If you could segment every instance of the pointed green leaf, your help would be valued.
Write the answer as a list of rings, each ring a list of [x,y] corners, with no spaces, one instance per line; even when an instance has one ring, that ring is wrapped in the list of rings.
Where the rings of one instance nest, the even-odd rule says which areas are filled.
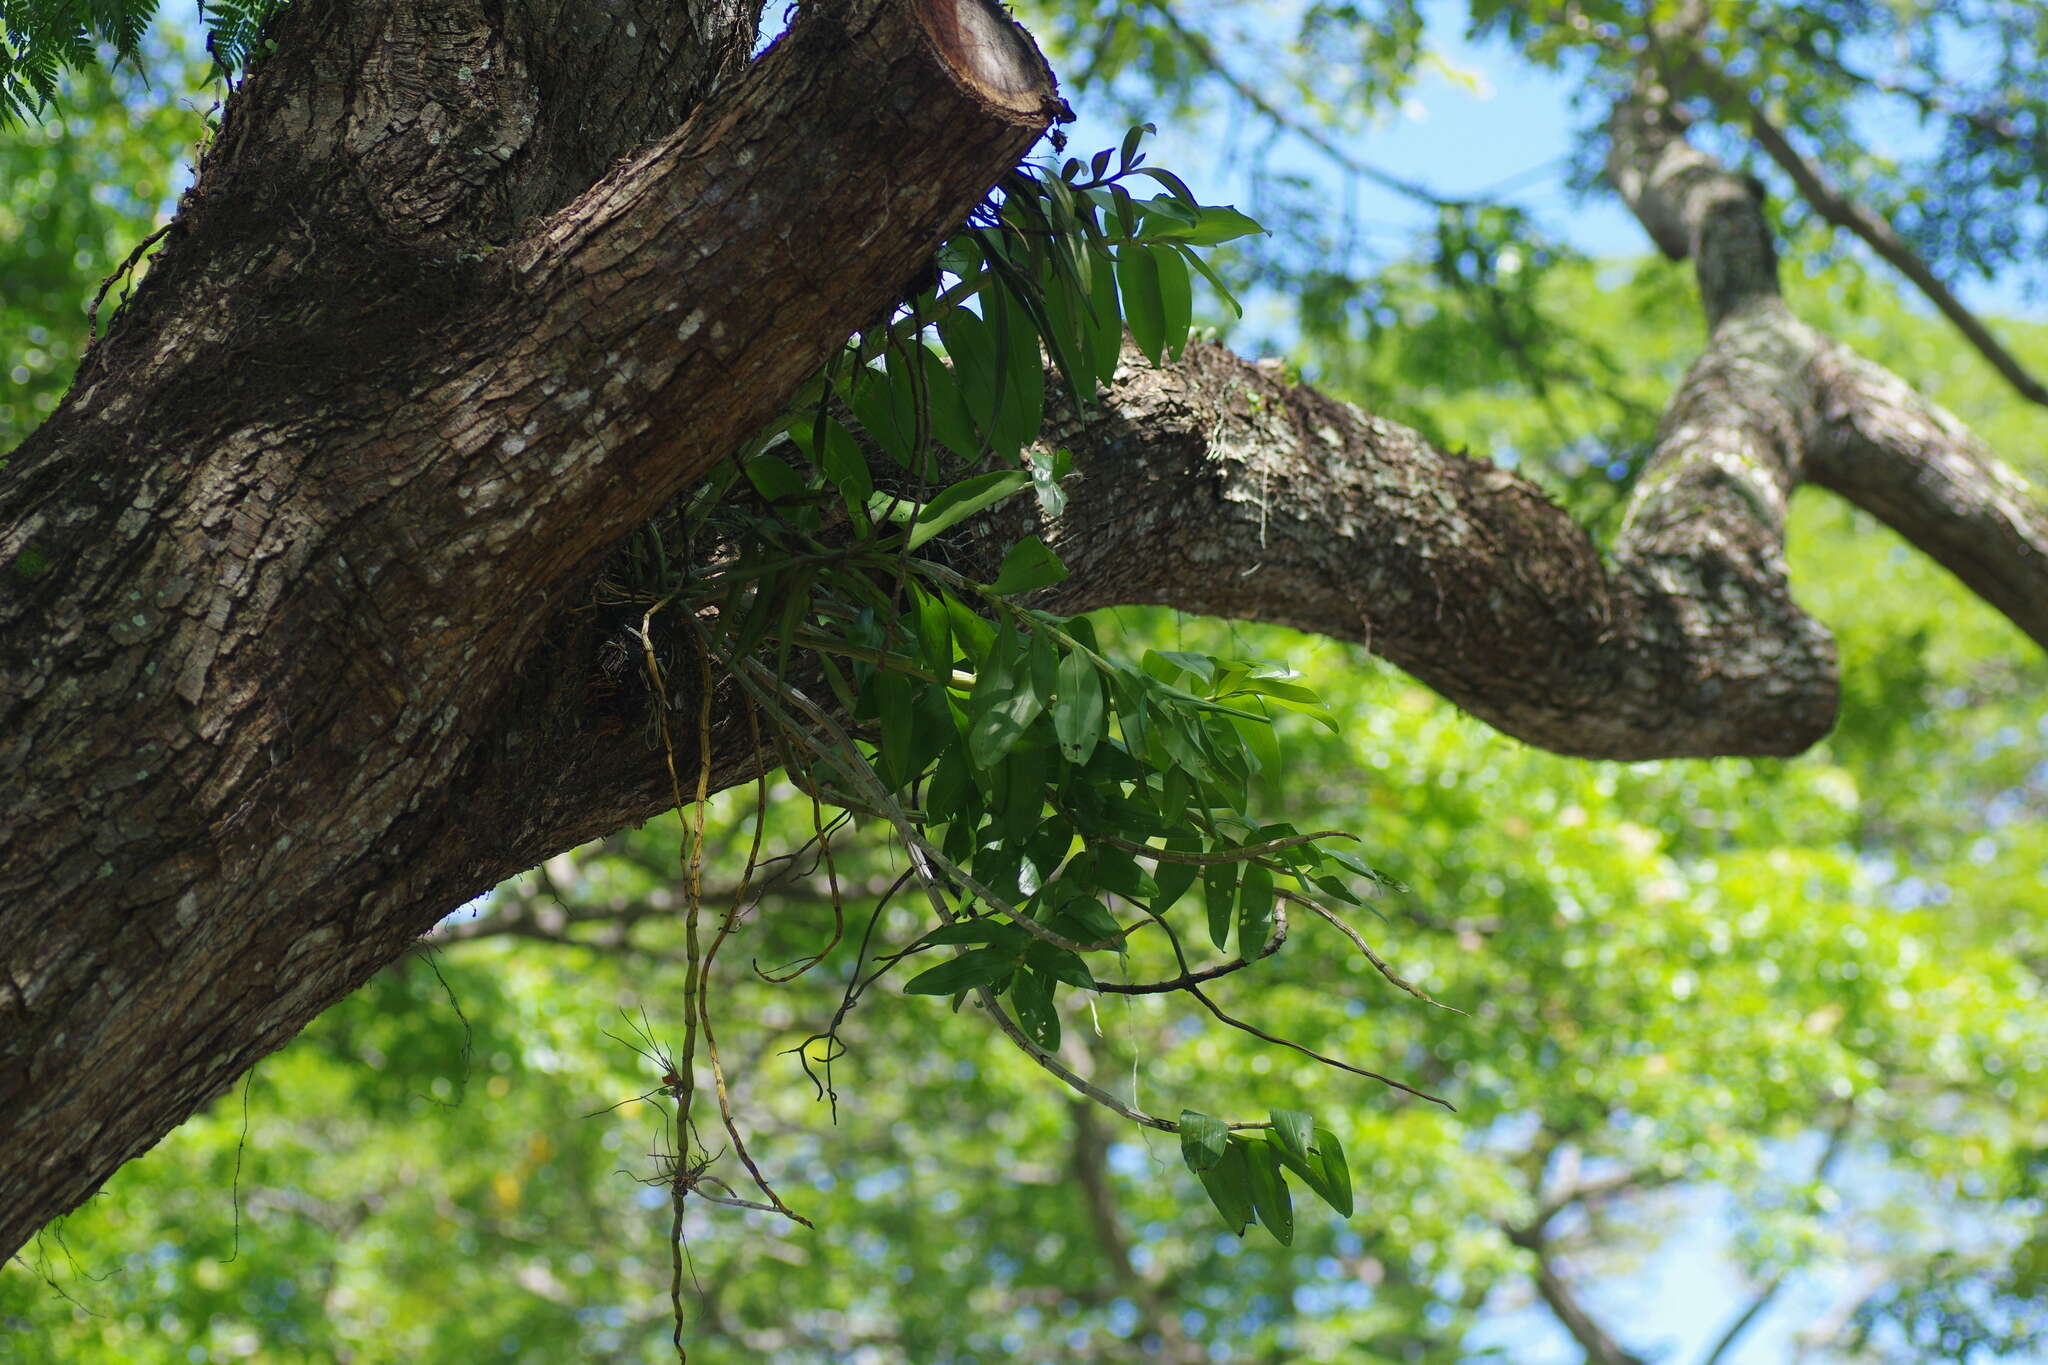
[[[969,477],[941,491],[920,512],[908,535],[909,548],[916,549],[937,535],[1028,485],[1030,476],[1021,470],[1000,470]]]
[[[1384,876],[1352,852],[1338,848],[1325,849],[1327,856],[1356,874],[1376,882],[1385,881]]]
[[[1166,667],[1160,670],[1168,680],[1178,674],[1186,674],[1199,680],[1206,685],[1213,684],[1217,676],[1217,662],[1212,656],[1183,651],[1158,651],[1148,650],[1143,658],[1148,667],[1156,661]]]
[[[1293,1237],[1293,1221],[1291,1197],[1282,1172],[1280,1149],[1272,1142],[1245,1142],[1251,1200],[1258,1219],[1282,1246],[1290,1245]]]
[[[1164,169],[1147,167],[1138,172],[1151,178],[1168,190],[1176,198],[1179,203],[1188,207],[1191,212],[1198,201],[1184,182],[1177,175]]]
[[[1161,860],[1156,865],[1154,876],[1158,891],[1150,906],[1153,915],[1163,915],[1182,898],[1195,881],[1201,870],[1198,865]],[[1179,835],[1165,840],[1166,851],[1196,853],[1202,849],[1201,839],[1194,836]]]
[[[947,595],[944,602],[953,638],[972,665],[979,667],[992,648],[996,638],[996,629],[993,623],[975,613],[957,598]]]
[[[1143,870],[1134,855],[1124,850],[1106,845],[1099,845],[1090,849],[1084,860],[1077,860],[1074,874],[1096,889],[1116,894],[1134,902],[1148,903],[1159,893],[1155,880]]]
[[[1061,373],[1066,379],[1079,411],[1085,414],[1094,397],[1098,379],[1094,366],[1094,350],[1090,342],[1090,293],[1063,278],[1048,282],[1045,300],[1046,321],[1051,325],[1045,340]],[[1089,251],[1077,246],[1070,256],[1082,269],[1078,272],[1086,277]]]
[[[1234,1140],[1227,1144],[1220,1161],[1209,1169],[1196,1173],[1224,1222],[1237,1236],[1243,1236],[1254,1217],[1249,1164],[1246,1154],[1248,1144]]]
[[[1311,1191],[1342,1216],[1349,1217],[1353,1211],[1353,1195],[1350,1175],[1341,1146],[1333,1133],[1319,1125],[1313,1129],[1314,1147],[1299,1154],[1289,1149],[1283,1141],[1280,1154],[1283,1165],[1301,1178]]]
[[[1084,959],[1073,952],[1042,942],[1034,941],[1024,957],[1026,965],[1054,980],[1085,989],[1094,990],[1097,984]],[[1013,932],[1024,933],[1013,928]]]
[[[1334,899],[1353,906],[1363,905],[1362,899],[1347,885],[1339,878],[1329,875],[1319,875],[1312,878],[1314,884],[1325,893]]]
[[[1085,323],[1092,367],[1099,382],[1106,385],[1113,379],[1123,345],[1124,331],[1123,315],[1118,296],[1118,280],[1113,259],[1105,254],[1098,257],[1092,276],[1088,312]]]
[[[1006,554],[991,590],[1002,595],[1018,594],[1059,583],[1069,575],[1066,567],[1038,536],[1032,534],[1015,543]]]
[[[934,820],[957,826],[964,820],[970,823],[979,815],[979,797],[971,778],[964,745],[955,741],[946,749],[923,793],[924,804]]]
[[[1122,295],[1124,317],[1134,342],[1153,364],[1159,364],[1168,339],[1165,302],[1162,293],[1159,257],[1152,248],[1139,244],[1129,244],[1119,251],[1116,271]]]
[[[828,417],[819,427],[814,443],[806,452],[838,490],[857,526],[866,526],[866,505],[873,495],[872,479],[866,461],[853,437],[841,423]]]
[[[1199,1173],[1212,1169],[1223,1159],[1229,1134],[1226,1124],[1221,1119],[1184,1108],[1179,1117],[1179,1132],[1184,1159],[1190,1170]]]
[[[1272,1133],[1284,1153],[1294,1160],[1306,1165],[1315,1142],[1315,1124],[1312,1116],[1302,1111],[1274,1110],[1270,1115],[1273,1125]]]
[[[1065,936],[1084,943],[1103,943],[1115,941],[1123,935],[1123,927],[1107,909],[1090,895],[1085,894],[1064,903],[1055,923],[1064,926],[1060,930]]]
[[[868,693],[873,703],[881,734],[879,753],[885,782],[892,791],[901,788],[917,771],[906,766],[911,762],[915,738],[913,733],[916,695],[909,679],[893,670],[878,669],[870,681]]]
[[[1349,1218],[1354,1212],[1353,1187],[1344,1152],[1335,1134],[1326,1128],[1315,1129],[1315,1153],[1311,1168],[1320,1172],[1320,1183],[1310,1182],[1316,1193],[1340,1215]]]
[[[984,916],[962,919],[937,927],[921,937],[918,943],[928,946],[999,945],[1020,947],[1028,942],[1035,945],[1024,930],[999,918]]]
[[[997,329],[998,361],[1003,377],[1003,406],[998,416],[999,449],[1014,459],[1036,437],[1042,423],[1044,388],[1044,363],[1040,346],[1040,328],[1023,299],[1005,289],[994,293],[994,319]]]
[[[1059,1048],[1061,1028],[1049,981],[1037,972],[1027,970],[1018,972],[1012,980],[1009,995],[1019,1025],[1027,1036],[1042,1049],[1049,1051]]]
[[[919,655],[926,666],[944,677],[951,673],[953,659],[952,636],[944,603],[914,583],[908,588],[913,605]]]
[[[1064,757],[1072,764],[1086,764],[1106,732],[1107,718],[1101,679],[1091,661],[1078,650],[1070,650],[1060,662],[1056,683],[1056,696],[1053,708],[1053,726]]]
[[[933,436],[965,460],[973,461],[979,456],[982,446],[980,429],[973,417],[961,389],[961,382],[955,371],[928,347],[919,344],[914,352],[921,367],[928,417]]]
[[[1024,844],[1042,824],[1046,770],[1051,751],[1034,745],[1024,745],[1014,749],[1005,756],[1000,765],[1001,818],[998,827],[1008,848]]]
[[[1028,638],[1026,646],[1027,669],[1030,675],[1031,686],[1042,707],[1050,704],[1056,692],[1059,654],[1051,638],[1045,631],[1035,631]]]
[[[1184,261],[1202,274],[1216,292],[1221,301],[1229,307],[1237,316],[1242,317],[1244,311],[1235,296],[1225,283],[1203,259],[1200,253],[1189,249],[1183,256]]]
[[[1008,754],[1043,709],[1046,699],[1035,685],[1024,641],[1007,618],[978,674],[966,707],[972,719],[968,733],[968,755],[978,768],[991,769]]]
[[[771,504],[800,497],[808,490],[804,478],[774,455],[761,454],[746,462],[745,472],[749,480],[764,499]]]
[[[962,404],[981,437],[976,447],[997,444],[997,415],[1002,403],[997,366],[997,347],[992,329],[981,316],[965,308],[954,308],[940,318],[937,327],[951,365]]]
[[[1225,948],[1232,922],[1237,890],[1238,866],[1229,862],[1206,866],[1202,873],[1209,931],[1214,946],[1220,951]],[[1250,950],[1256,952],[1256,945]]]
[[[981,986],[997,986],[1007,981],[1016,968],[1018,960],[1008,948],[972,948],[951,960],[930,968],[914,977],[903,986],[904,993],[912,994],[952,995]]]
[[[1154,246],[1151,250],[1156,262],[1161,306],[1164,345],[1169,355],[1176,357],[1185,349],[1192,322],[1192,288],[1187,266],[1187,257],[1181,252],[1166,246]]]
[[[1261,864],[1251,863],[1244,868],[1238,907],[1239,954],[1248,960],[1264,948],[1270,935],[1273,921],[1274,881],[1272,872]]]
[[[1174,223],[1162,221],[1149,228],[1150,235],[1157,237],[1172,237],[1199,246],[1212,246],[1246,236],[1268,233],[1261,224],[1231,206],[1198,206],[1193,223]]]
[[[841,386],[849,406],[867,434],[890,458],[906,468],[910,467],[915,453],[915,424],[910,405],[891,374],[884,368],[869,366],[855,369]]]
[[[1132,126],[1124,137],[1119,150],[1119,169],[1129,169],[1133,164],[1142,138],[1147,134],[1156,134],[1156,128],[1151,122]]]

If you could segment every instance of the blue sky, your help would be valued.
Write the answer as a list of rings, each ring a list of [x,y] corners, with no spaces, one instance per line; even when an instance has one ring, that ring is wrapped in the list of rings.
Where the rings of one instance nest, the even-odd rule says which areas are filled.
[[[1645,233],[1616,197],[1604,190],[1581,196],[1567,188],[1568,164],[1575,130],[1600,117],[1602,110],[1573,108],[1574,80],[1565,74],[1536,69],[1498,40],[1473,43],[1463,36],[1465,5],[1447,0],[1428,2],[1431,41],[1454,75],[1434,72],[1422,77],[1401,111],[1343,142],[1345,151],[1358,160],[1452,196],[1493,191],[1533,212],[1545,230],[1594,258],[1635,257],[1654,250]],[[1399,255],[1406,236],[1428,225],[1430,210],[1396,193],[1366,184],[1348,185],[1327,159],[1296,144],[1266,148],[1264,127],[1232,113],[1191,128],[1162,123],[1154,160],[1181,172],[1198,194],[1214,202],[1245,202],[1250,196],[1249,167],[1260,161],[1314,177],[1329,186],[1332,205],[1357,213],[1369,244]],[[1972,308],[2006,317],[2048,321],[2048,298],[2025,299],[2016,280],[1986,283],[1968,278],[1950,284]],[[1082,154],[1118,142],[1126,127],[1120,118],[1100,116],[1083,96],[1074,100],[1082,120],[1069,130],[1071,152]],[[1873,149],[1908,148],[1927,137],[1910,118],[1885,108],[1859,120]],[[1856,242],[1847,245],[1882,277],[1900,283],[1910,298],[1918,296]]]

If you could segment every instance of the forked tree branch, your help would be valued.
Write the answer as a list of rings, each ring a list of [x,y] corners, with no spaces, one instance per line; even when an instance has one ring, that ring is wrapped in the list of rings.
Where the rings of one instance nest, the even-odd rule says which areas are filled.
[[[52,563],[0,597],[0,1255],[63,1210],[504,871],[506,850],[538,862],[573,824],[586,839],[626,823],[617,774],[590,774],[591,660],[552,653],[601,630],[573,617],[603,556],[771,418],[846,335],[883,308],[1058,113],[1052,78],[1027,36],[991,0],[854,0],[811,7],[737,78],[753,28],[726,0],[452,0],[429,16],[403,0],[314,0],[287,11],[277,55],[240,90],[153,272],[55,416],[12,455],[0,499],[0,564]],[[613,796],[569,811],[554,775],[601,775]]]
[[[1647,71],[1614,115],[1609,175],[1653,238],[1673,259],[1693,259],[1713,331],[1704,365],[1746,330],[1774,332],[1781,352],[1777,381],[1796,395],[1781,429],[1800,446],[1802,477],[1854,500],[1950,570],[2048,650],[2048,503],[1959,422],[1898,377],[1797,321],[1782,304],[1766,222],[1748,184],[1690,145],[1668,88]]]
[[[1955,295],[1911,245],[1882,216],[1838,190],[1818,163],[1801,153],[1755,97],[1719,71],[1702,62],[1689,67],[1687,74],[1693,76],[1725,117],[1746,121],[1759,146],[1785,172],[1809,206],[1828,223],[1850,232],[1907,279],[1956,327],[1966,340],[2022,397],[2033,403],[2048,405],[2048,388],[2035,378],[1976,314]]]

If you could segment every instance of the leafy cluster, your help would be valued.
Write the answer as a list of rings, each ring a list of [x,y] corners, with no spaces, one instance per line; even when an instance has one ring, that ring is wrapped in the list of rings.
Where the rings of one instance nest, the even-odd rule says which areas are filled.
[[[1276,712],[1304,712],[1335,728],[1322,702],[1281,663],[1151,650],[1136,664],[1108,657],[1089,622],[1028,605],[1068,572],[1043,538],[1026,534],[998,555],[973,517],[1018,499],[1015,524],[1061,512],[1068,453],[1036,446],[1047,408],[1045,355],[1084,409],[1120,365],[1125,337],[1155,364],[1187,345],[1200,248],[1260,230],[1235,208],[1201,204],[1176,176],[1145,164],[1140,126],[1116,150],[1017,172],[941,251],[926,289],[848,344],[787,415],[668,525],[649,531],[615,599],[641,612],[640,637],[659,681],[652,621],[664,613],[697,637],[698,653],[737,687],[792,773],[818,798],[886,823],[905,848],[931,916],[923,933],[856,972],[832,1026],[801,1049],[828,1094],[839,1022],[872,983],[904,962],[952,951],[907,980],[906,992],[976,1000],[1027,1054],[1127,1117],[1168,1132],[1182,1125],[1115,1102],[1057,1064],[1063,996],[1187,992],[1232,1026],[1199,988],[1278,950],[1292,905],[1333,923],[1372,956],[1330,903],[1363,904],[1356,882],[1380,876],[1333,835],[1257,819],[1250,807],[1260,736]],[[1233,1171],[1262,1171],[1261,1219],[1282,1238],[1280,1160],[1335,1204],[1344,1162],[1309,1126],[1296,1148],[1230,1141],[1196,1171],[1234,1192]],[[1200,883],[1200,924],[1222,961],[1198,966],[1178,907]],[[1129,979],[1134,940],[1161,941],[1174,969],[1157,980]]]
[[[97,43],[109,43],[119,60],[133,61],[155,9],[155,0],[5,0],[0,5],[0,127],[23,121],[39,113],[54,101],[62,72],[94,68],[98,63]]]
[[[60,101],[62,80],[66,72],[93,73],[102,63],[102,47],[111,50],[111,65],[141,65],[143,39],[158,9],[157,0],[0,0],[0,129],[39,119]],[[286,0],[199,0],[199,10],[216,76],[227,79],[243,71],[261,52],[263,30]]]
[[[1270,1128],[1260,1139],[1229,1131],[1228,1125],[1213,1117],[1184,1109],[1179,1120],[1184,1161],[1197,1175],[1225,1223],[1241,1236],[1254,1220],[1267,1229],[1281,1245],[1290,1245],[1294,1234],[1292,1203],[1283,1172],[1290,1171],[1341,1216],[1350,1218],[1354,1207],[1350,1172],[1338,1137],[1304,1111],[1273,1110]]]

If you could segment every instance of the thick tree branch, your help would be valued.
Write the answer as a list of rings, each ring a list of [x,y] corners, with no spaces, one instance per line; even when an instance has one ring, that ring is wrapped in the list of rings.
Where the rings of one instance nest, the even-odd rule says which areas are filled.
[[[1809,453],[1809,479],[1864,508],[1945,567],[2044,648],[2048,650],[2048,504],[1955,417],[1919,395],[1904,380],[1832,342],[1815,356],[1814,369],[1821,399],[1822,427]]]
[[[1833,655],[1823,632],[1794,608],[1785,591],[1777,538],[1797,459],[1796,436],[1769,391],[1778,382],[1775,336],[1760,330],[1738,352],[1695,370],[1636,498],[1611,566],[1583,530],[1528,480],[1481,461],[1438,452],[1417,435],[1208,347],[1192,347],[1184,363],[1158,372],[1127,363],[1104,404],[1055,435],[1075,452],[1079,476],[1066,521],[1046,533],[1074,574],[1052,599],[1063,611],[1134,601],[1293,626],[1365,644],[1495,726],[1557,752],[1631,758],[1686,754],[1798,752],[1828,729],[1834,706]]]
[[[490,581],[494,593],[471,597],[501,616],[505,589],[544,593],[589,571],[599,556],[772,419],[845,336],[886,307],[1002,168],[1015,164],[1055,114],[1051,76],[1023,33],[984,0],[868,3],[812,9],[745,77],[671,137],[625,165],[504,257],[487,279],[503,301],[482,324],[515,342],[450,376],[425,402],[441,414],[446,456],[422,476],[445,501],[452,575]],[[876,146],[915,146],[917,160],[892,174],[877,174]]]
[[[1614,113],[1609,175],[1653,238],[1673,259],[1693,259],[1713,331],[1703,366],[1741,335],[1768,328],[1777,336],[1780,381],[1797,381],[1783,414],[1787,433],[1796,433],[1804,458],[1796,473],[1859,503],[1944,565],[2048,649],[2048,504],[1957,421],[1895,376],[1791,318],[1781,301],[1766,224],[1747,184],[1684,141],[1684,125],[1667,89],[1647,71]]]
[[[741,79],[714,79],[731,58],[731,24],[696,54],[713,69],[659,90],[722,89],[688,121],[551,217],[541,181],[493,172],[533,154],[519,132],[553,87],[521,64],[548,60],[554,36],[520,9],[521,29],[422,25],[415,6],[306,6],[268,69],[239,96],[163,264],[54,418],[12,457],[0,504],[0,564],[55,563],[0,599],[0,894],[0,1251],[11,1250],[455,907],[516,868],[649,812],[645,735],[619,735],[624,773],[595,773],[590,659],[549,652],[603,631],[566,617],[602,554],[773,414],[826,353],[879,308],[1045,127],[1055,108],[1050,76],[1027,39],[986,0],[859,0],[815,7]],[[562,128],[601,111],[556,90],[561,109]],[[550,785],[564,774],[586,799],[570,810]],[[715,13],[672,7],[665,32]],[[719,761],[736,778],[754,761],[748,747]]]
[[[1771,233],[1759,209],[1755,186],[1690,145],[1685,138],[1687,120],[1655,73],[1646,67],[1639,74],[1632,93],[1617,104],[1609,125],[1608,178],[1664,254],[1673,261],[1693,260],[1710,329],[1717,329],[1723,320],[1750,305],[1782,307]]]

